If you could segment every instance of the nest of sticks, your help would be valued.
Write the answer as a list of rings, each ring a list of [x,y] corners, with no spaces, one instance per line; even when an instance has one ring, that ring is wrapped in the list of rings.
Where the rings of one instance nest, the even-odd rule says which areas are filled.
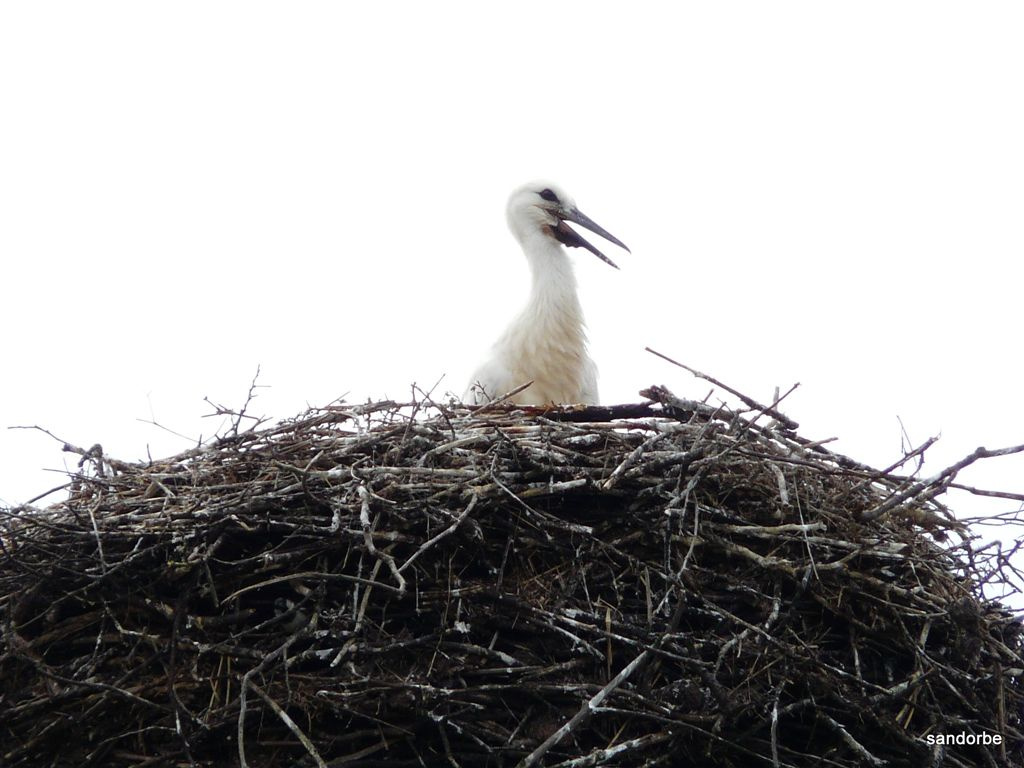
[[[231,433],[171,459],[131,465],[85,450],[68,499],[45,509],[5,509],[0,524],[0,764],[7,766],[633,766],[1012,766],[1024,762],[1021,622],[981,593],[1004,566],[982,559],[940,499],[960,464],[929,480],[914,479],[915,450],[898,466],[876,471],[800,437],[791,422],[771,408],[715,408],[653,387],[639,405],[554,409],[382,403],[317,409],[286,423]]]

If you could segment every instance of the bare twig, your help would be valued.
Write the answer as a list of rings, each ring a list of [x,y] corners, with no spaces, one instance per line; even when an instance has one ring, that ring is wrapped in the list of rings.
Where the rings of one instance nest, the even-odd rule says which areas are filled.
[[[687,371],[697,377],[705,380],[737,397],[749,407],[765,413],[773,418],[787,429],[794,430],[799,429],[799,424],[780,412],[774,407],[761,404],[749,397],[708,375],[694,369],[646,346],[644,350],[671,363]],[[787,393],[778,399],[778,403],[800,385],[796,384]]]
[[[517,768],[530,768],[538,763],[551,748],[555,746],[576,729],[580,727],[590,718],[597,707],[647,661],[649,655],[649,651],[643,651],[628,664],[607,684],[578,710],[575,715],[518,764]]]
[[[959,471],[979,460],[985,458],[991,458],[1024,452],[1024,444],[1005,448],[990,450],[980,446],[972,453],[928,479],[915,483],[902,492],[892,495],[882,503],[860,515],[860,519],[864,521],[875,520],[891,511],[904,502],[927,494],[927,499],[946,488]]]
[[[313,759],[319,768],[327,768],[327,764],[310,740],[289,715],[260,687],[250,679],[247,683],[248,687],[258,694],[261,698],[278,716],[286,726],[299,740],[307,752]]]

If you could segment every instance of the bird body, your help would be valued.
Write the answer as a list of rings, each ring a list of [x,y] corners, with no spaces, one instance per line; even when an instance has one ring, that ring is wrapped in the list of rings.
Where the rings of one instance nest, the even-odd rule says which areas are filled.
[[[623,244],[582,214],[566,194],[550,183],[536,182],[517,189],[510,198],[507,211],[508,225],[521,246],[530,266],[532,278],[530,294],[526,305],[492,347],[491,356],[474,374],[464,400],[475,403],[485,403],[499,398],[529,382],[533,383],[507,399],[512,403],[540,405],[567,403],[598,403],[596,366],[588,354],[583,313],[579,300],[574,268],[562,244],[586,248],[614,267],[612,262],[565,224],[566,220],[574,221],[625,248]]]

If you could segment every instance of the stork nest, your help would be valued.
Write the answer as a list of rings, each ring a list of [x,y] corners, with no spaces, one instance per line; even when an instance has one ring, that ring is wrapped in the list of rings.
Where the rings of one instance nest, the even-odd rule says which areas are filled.
[[[927,481],[866,467],[801,438],[780,414],[714,408],[653,388],[638,405],[544,410],[384,403],[319,409],[274,427],[239,431],[170,459],[130,465],[87,450],[67,500],[45,509],[4,509],[0,525],[0,764],[7,766],[666,766],[1012,766],[1024,761],[1022,624],[981,592],[1003,567],[976,558],[967,536],[938,499],[955,471]]]

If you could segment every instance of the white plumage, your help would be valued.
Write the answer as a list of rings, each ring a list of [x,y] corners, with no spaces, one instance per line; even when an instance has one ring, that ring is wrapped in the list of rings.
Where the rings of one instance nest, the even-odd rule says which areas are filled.
[[[565,223],[571,220],[629,251],[626,246],[579,211],[572,199],[556,186],[546,182],[535,182],[523,186],[512,193],[507,206],[508,225],[527,258],[532,273],[532,286],[527,304],[492,347],[490,358],[478,368],[472,377],[464,401],[482,404],[500,398],[518,387],[532,381],[530,386],[509,398],[511,403],[538,405],[574,403],[597,404],[597,368],[587,353],[583,313],[579,300],[573,266],[563,246],[584,247],[612,266],[616,265]]]

